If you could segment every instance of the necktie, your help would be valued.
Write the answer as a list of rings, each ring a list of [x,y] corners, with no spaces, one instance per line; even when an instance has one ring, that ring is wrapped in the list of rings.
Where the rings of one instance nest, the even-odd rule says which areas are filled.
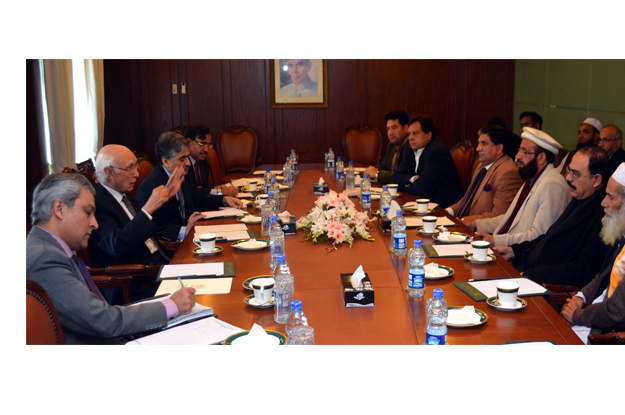
[[[134,218],[136,215],[136,211],[134,207],[126,195],[122,195],[122,202],[130,212]],[[159,254],[165,258],[169,263],[171,260],[162,249],[156,240],[152,237],[149,238],[156,247],[158,250]]]
[[[482,181],[485,176],[487,171],[485,167],[483,167],[478,173],[471,184],[457,212],[456,217],[461,218],[465,216],[465,214],[471,205],[473,199]]]
[[[184,224],[185,215],[184,206],[184,202],[182,189],[181,188],[177,194],[177,198],[179,203],[179,209],[181,217]]]
[[[621,262],[625,260],[625,246],[617,256],[612,269],[610,277],[610,281],[608,291],[608,298],[610,298],[617,287],[623,280],[623,274],[621,270],[624,266],[623,262]]]
[[[196,163],[193,167],[195,173],[196,183],[197,187],[202,187],[202,183],[200,174],[199,169],[199,163]]]
[[[77,255],[72,255],[72,259],[77,265],[83,277],[89,288],[94,294],[98,296],[98,298],[104,301],[104,299],[95,284],[90,274],[86,265]]]

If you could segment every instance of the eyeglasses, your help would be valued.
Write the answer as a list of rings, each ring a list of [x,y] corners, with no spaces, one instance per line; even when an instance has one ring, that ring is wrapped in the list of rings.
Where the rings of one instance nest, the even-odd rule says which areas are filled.
[[[209,146],[210,144],[211,143],[201,142],[203,141],[193,140],[202,147]]]
[[[120,170],[123,170],[129,172],[133,172],[134,170],[138,170],[138,167],[139,163],[134,163],[136,164],[132,167],[128,168],[123,168],[115,166],[107,166],[113,168]]]
[[[583,175],[580,172],[573,170],[572,171],[568,165],[564,170],[564,175],[565,177],[571,174],[575,180],[577,180],[584,176],[588,176],[590,177],[594,176],[593,174]]]
[[[597,141],[600,142],[613,142],[619,140],[616,138],[612,139],[604,138],[598,138]]]
[[[527,151],[524,149],[520,147],[518,150],[518,153],[522,153],[524,155],[536,155],[540,153],[535,152],[531,152]]]

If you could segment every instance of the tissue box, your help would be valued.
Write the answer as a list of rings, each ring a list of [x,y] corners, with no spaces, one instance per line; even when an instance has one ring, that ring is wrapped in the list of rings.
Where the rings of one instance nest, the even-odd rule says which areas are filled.
[[[295,235],[296,233],[296,216],[289,216],[289,218],[285,220],[279,217],[279,221],[281,225],[283,231],[285,235]]]
[[[314,194],[325,194],[329,193],[329,189],[328,184],[324,182],[321,186],[317,183],[313,183],[314,189]]]
[[[375,215],[377,216],[379,225],[383,233],[390,233],[392,229],[391,224],[392,226],[392,220],[388,219],[388,217],[384,215],[380,212],[379,212]]]
[[[341,278],[345,307],[374,307],[374,292],[368,274],[365,272],[365,277],[362,281],[364,287],[357,289],[352,288],[351,279],[352,273],[348,273],[344,274],[340,274]]]

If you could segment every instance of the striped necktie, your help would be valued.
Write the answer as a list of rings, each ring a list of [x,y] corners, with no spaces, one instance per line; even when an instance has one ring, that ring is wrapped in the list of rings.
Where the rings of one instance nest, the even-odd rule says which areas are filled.
[[[72,257],[72,259],[78,267],[82,275],[90,290],[101,300],[105,301],[103,297],[98,289],[95,284],[90,274],[86,265],[75,253]]]
[[[465,213],[470,212],[470,207],[472,203],[474,197],[482,181],[486,174],[487,170],[485,167],[482,167],[471,184],[457,212],[456,217],[461,218],[465,216]]]

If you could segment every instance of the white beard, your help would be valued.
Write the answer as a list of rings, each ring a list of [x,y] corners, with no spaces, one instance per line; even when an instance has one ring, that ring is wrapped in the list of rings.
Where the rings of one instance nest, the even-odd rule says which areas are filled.
[[[602,241],[609,246],[613,245],[620,240],[625,233],[625,205],[613,216],[608,216],[607,211],[602,220],[602,228],[600,234]]]

